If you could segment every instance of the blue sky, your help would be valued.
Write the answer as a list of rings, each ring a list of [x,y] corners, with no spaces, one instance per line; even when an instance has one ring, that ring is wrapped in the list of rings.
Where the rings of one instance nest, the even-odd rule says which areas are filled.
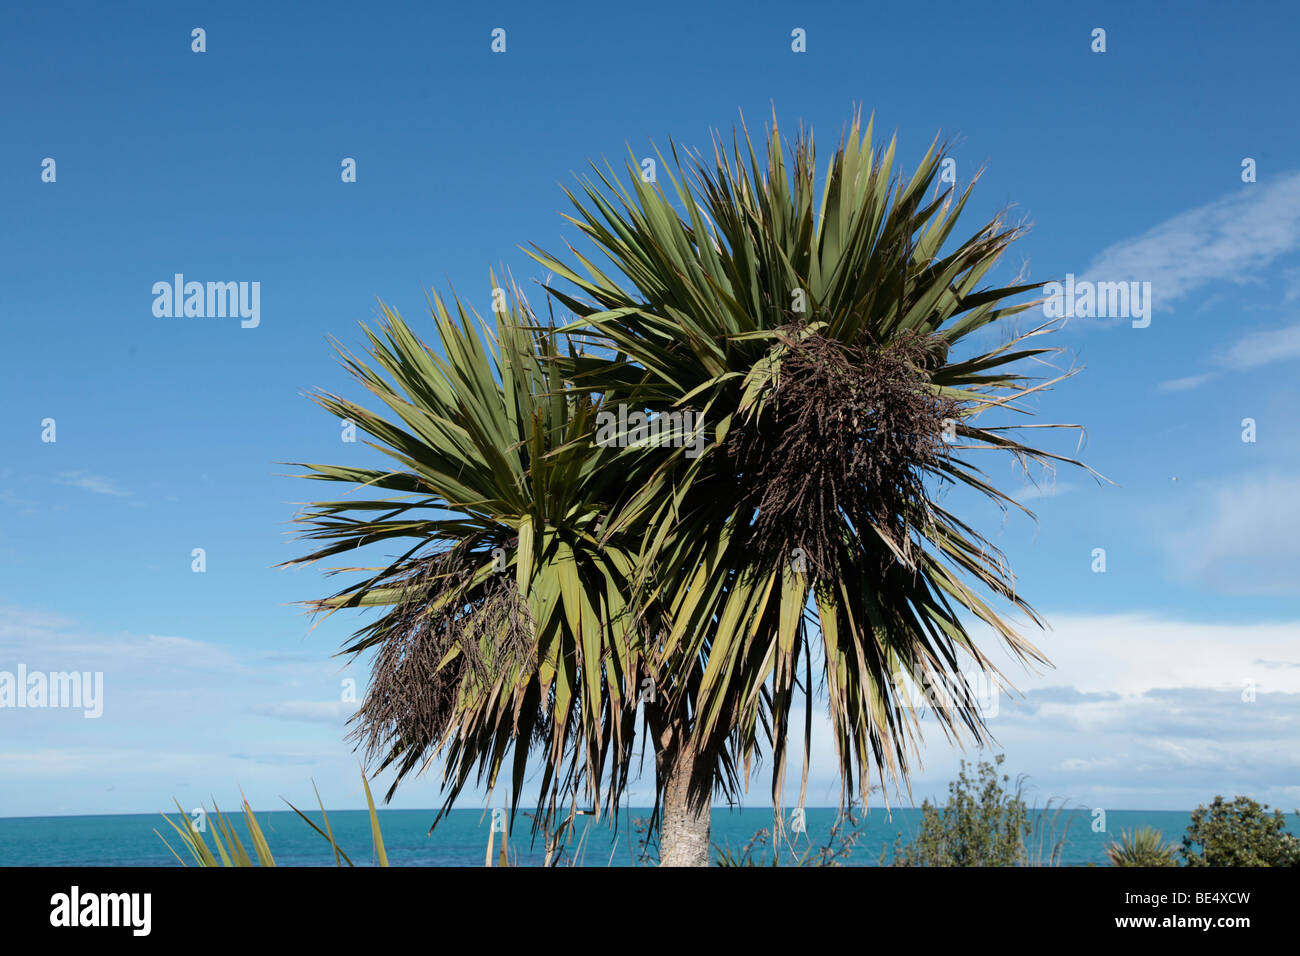
[[[314,488],[285,477],[287,461],[356,461],[334,421],[302,396],[318,386],[356,396],[326,340],[355,345],[379,298],[418,323],[426,287],[454,288],[486,313],[489,267],[502,264],[524,281],[542,277],[517,247],[531,241],[558,252],[573,235],[561,190],[592,159],[652,155],[651,142],[702,148],[743,114],[756,132],[774,109],[785,132],[811,125],[826,157],[856,103],[876,115],[877,131],[897,131],[903,167],[915,165],[937,133],[953,140],[959,186],[985,167],[966,215],[971,231],[1002,208],[1032,224],[1000,277],[1151,281],[1156,307],[1150,325],[1076,317],[1056,338],[1080,373],[1035,403],[1042,420],[1085,424],[1084,459],[1116,484],[1101,486],[1075,471],[1025,496],[1040,522],[977,511],[1054,630],[1034,637],[1057,669],[1014,677],[1024,699],[1004,700],[991,726],[1014,771],[1029,773],[1043,794],[1106,808],[1189,808],[1221,792],[1244,792],[1290,809],[1300,801],[1300,433],[1296,426],[1300,325],[1300,133],[1291,122],[1297,12],[1286,4],[1180,4],[1177,14],[1115,4],[919,8],[760,3],[548,6],[500,3],[459,12],[422,4],[322,4],[283,10],[257,4],[50,4],[4,11],[1,27],[0,310],[7,359],[0,403],[0,669],[104,671],[104,716],[0,708],[0,815],[146,811],[244,789],[256,805],[302,796],[314,777],[329,805],[356,806],[361,798],[338,686],[363,672],[329,656],[358,621],[331,620],[314,631],[293,603],[324,593],[319,569],[275,570],[297,551],[288,521]],[[260,281],[262,321],[155,317],[151,287],[177,273],[198,281]],[[934,733],[913,795],[941,794],[959,754]],[[834,802],[833,763],[818,735],[810,803]],[[433,806],[438,798],[432,776],[406,784],[395,806]],[[357,160],[357,182],[340,182],[343,158]],[[207,52],[191,52],[192,28],[206,29]],[[494,27],[506,29],[506,53],[489,50]],[[806,30],[807,53],[791,52],[792,29]],[[206,549],[207,572],[191,572],[193,548]],[[1106,549],[1107,572],[1093,573],[1093,548]],[[56,420],[57,442],[40,440],[45,418]],[[1091,52],[1096,27],[1106,29],[1106,53]],[[56,182],[41,181],[44,158],[56,160]],[[1255,419],[1256,441],[1242,442],[1242,419]],[[1246,157],[1256,161],[1256,182],[1241,181]]]

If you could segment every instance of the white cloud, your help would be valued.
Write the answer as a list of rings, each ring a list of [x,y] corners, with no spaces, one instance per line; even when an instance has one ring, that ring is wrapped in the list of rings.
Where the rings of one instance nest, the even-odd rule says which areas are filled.
[[[80,630],[71,622],[56,616],[0,607],[0,652],[5,660],[25,662],[30,667],[99,671],[120,675],[122,679],[134,681],[183,672],[209,679],[253,675],[254,668],[223,646],[175,636],[155,635],[92,635]]]
[[[1076,489],[1076,485],[1066,482],[1046,481],[1035,485],[1028,485],[1015,492],[1010,496],[1019,502],[1023,503],[1043,498],[1058,497]]]
[[[1285,301],[1290,302],[1300,299],[1300,268],[1290,268],[1283,271],[1283,280],[1286,286],[1285,293]]]
[[[118,488],[110,479],[82,471],[60,472],[56,479],[59,483],[67,486],[79,488],[99,494],[118,497],[129,497],[131,492]]]
[[[287,720],[298,720],[341,725],[355,710],[356,706],[337,701],[287,700],[265,704],[261,704],[250,706],[250,712],[258,715]]]
[[[0,814],[165,810],[173,794],[187,806],[244,788],[255,806],[279,806],[278,796],[311,795],[308,779],[317,778],[328,806],[358,805],[355,755],[342,736],[346,706],[337,700],[339,671],[323,649],[315,662],[289,650],[253,652],[174,637],[92,636],[53,615],[0,609],[0,657],[44,666],[40,660],[102,662],[106,671],[106,714],[99,722],[29,711],[0,714],[17,742],[0,753],[0,778],[12,783],[0,804]],[[1243,792],[1278,804],[1280,784],[1300,776],[1300,621],[1207,625],[1153,614],[1055,614],[1048,611],[1053,630],[1028,634],[1056,666],[1037,675],[1000,660],[1024,697],[1004,698],[990,724],[1011,773],[1028,773],[1041,795],[1062,795],[1092,806],[1189,808],[1221,792]],[[943,797],[960,757],[981,755],[956,749],[927,718],[922,764],[916,765],[912,797]],[[823,702],[816,705],[808,805],[832,803],[839,797],[834,752]],[[404,785],[397,806],[427,806],[436,801],[436,787],[428,779]],[[747,804],[765,803],[769,763],[765,760],[753,779]],[[787,800],[797,797],[799,756],[793,751],[787,777]],[[632,782],[629,806],[648,799],[650,780],[644,777]],[[1257,689],[1256,703],[1244,702],[1240,691],[1248,679]],[[986,630],[973,630],[983,647],[994,647]],[[799,748],[802,727],[795,726],[791,746]],[[471,806],[480,795],[474,790],[461,805]]]
[[[1300,539],[1300,475],[1251,475],[1203,492],[1206,499],[1194,523],[1180,531],[1168,543],[1171,563],[1178,575],[1219,593],[1240,594],[1300,594],[1300,551],[1295,542]]]
[[[1279,257],[1300,247],[1300,170],[1280,176],[1272,182],[1249,185],[1225,197],[1169,219],[1136,238],[1121,241],[1103,250],[1092,262],[1082,277],[1094,281],[1151,281],[1155,306],[1162,308],[1214,281],[1227,281],[1242,284],[1257,280],[1260,274]]]
[[[1278,258],[1300,249],[1300,171],[1293,171],[1269,183],[1252,184],[1218,200],[1168,219],[1140,236],[1115,243],[1096,256],[1081,278],[1093,281],[1150,281],[1155,307],[1162,309],[1216,281],[1242,285],[1260,281],[1264,273]],[[1216,378],[1222,369],[1238,371],[1300,357],[1300,322],[1283,328],[1251,333],[1212,359],[1217,370],[1163,381],[1157,385],[1159,391],[1174,392],[1195,389]],[[1286,302],[1300,297],[1300,268],[1286,268],[1281,274]],[[1200,310],[1222,295],[1218,293],[1206,297]]]
[[[1248,334],[1223,351],[1213,357],[1213,363],[1223,369],[1238,371],[1251,369],[1278,362],[1300,359],[1300,322],[1276,329],[1256,331]],[[1218,377],[1219,370],[1160,382],[1156,388],[1161,391],[1182,391],[1194,389]]]
[[[1033,673],[997,650],[991,654],[1020,693],[1003,697],[988,726],[996,739],[990,751],[1006,753],[1009,774],[1027,773],[1038,800],[1054,797],[1091,807],[1189,809],[1219,793],[1246,793],[1276,805],[1286,799],[1280,784],[1300,778],[1300,620],[1210,625],[1151,613],[1098,614],[1056,613],[1044,611],[1051,630],[1025,632],[1054,665]],[[911,794],[888,794],[894,805],[945,798],[947,783],[957,775],[959,760],[987,758],[988,752],[956,749],[930,717],[923,721],[922,761],[915,765]],[[833,802],[838,793],[830,731],[820,702],[814,724],[809,804]],[[970,628],[982,648],[997,647],[986,627]],[[787,783],[787,803],[797,797],[797,783]],[[1252,682],[1253,700],[1242,697],[1248,680]],[[802,746],[797,731],[791,747]]]
[[[1217,373],[1206,373],[1198,375],[1189,376],[1160,382],[1157,387],[1159,391],[1184,391],[1194,389],[1217,377]]]
[[[8,779],[17,780],[29,777],[54,777],[73,778],[128,769],[133,775],[159,771],[201,770],[205,762],[204,755],[192,752],[178,751],[165,752],[154,749],[69,747],[0,752],[0,773]]]
[[[0,606],[0,639],[26,636],[34,640],[43,640],[49,632],[71,627],[73,622],[68,618],[48,612],[11,606]]]
[[[1222,364],[1235,370],[1249,369],[1274,362],[1300,358],[1300,322],[1278,329],[1250,333],[1232,346],[1222,359]]]
[[[994,752],[1006,751],[1010,773],[1026,772],[1039,795],[1068,798],[1073,804],[1114,809],[1191,808],[1219,794],[1243,794],[1290,809],[1285,784],[1300,778],[1300,666],[1300,619],[1269,622],[1209,624],[1144,613],[1105,615],[1047,613],[1052,630],[1028,634],[1055,666],[1041,675],[1028,674],[1012,663],[1008,672],[1025,696],[1005,699],[989,726],[996,738]],[[929,733],[925,750],[927,769],[916,781],[916,792],[942,797],[945,782],[954,776],[958,759],[939,734]]]
[[[1055,666],[1041,676],[1015,677],[1016,665],[1010,665],[1014,684],[1024,692],[1065,685],[1085,695],[1080,699],[1051,701],[1049,706],[1065,708],[1082,707],[1105,708],[1156,690],[1192,689],[1240,692],[1246,679],[1255,680],[1261,692],[1300,693],[1300,668],[1277,667],[1275,662],[1300,663],[1300,621],[1244,624],[1205,624],[1139,613],[1109,615],[1046,614],[1052,630],[1027,634]]]
[[[0,608],[0,670],[15,672],[20,663],[31,672],[69,671],[102,673],[102,715],[88,720],[78,708],[4,708],[0,713],[4,744],[0,757],[0,815],[26,815],[56,812],[130,812],[165,807],[172,794],[191,800],[244,783],[265,802],[320,775],[325,799],[337,801],[356,784],[356,760],[343,728],[342,704],[327,703],[338,699],[341,677],[351,673],[364,688],[364,675],[331,659],[328,647],[305,661],[295,638],[255,650],[172,635],[97,634],[59,616],[17,608]],[[333,760],[304,775],[301,756],[333,754]]]

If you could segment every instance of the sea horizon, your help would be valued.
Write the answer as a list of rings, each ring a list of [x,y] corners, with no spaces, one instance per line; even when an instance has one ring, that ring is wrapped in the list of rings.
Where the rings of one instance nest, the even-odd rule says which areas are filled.
[[[66,812],[31,814],[0,815],[0,823],[7,821],[78,817],[105,817],[138,816],[159,813],[175,813],[167,810],[160,811],[138,810],[136,811]],[[1117,808],[1106,812],[1137,813],[1193,813],[1192,809],[1173,808]],[[711,811],[772,811],[771,805],[749,805],[739,808],[732,808],[725,804],[711,804]],[[859,812],[921,811],[922,807],[914,805],[873,806]],[[409,807],[397,808],[377,806],[377,811],[381,814],[388,812],[440,812],[438,807]],[[327,813],[346,812],[367,812],[367,807],[363,804],[356,807],[325,808]],[[838,806],[831,804],[805,804],[806,810],[838,810]],[[651,810],[648,806],[620,807],[620,815],[627,810]],[[265,812],[281,812],[283,808],[268,808],[264,810],[254,806],[253,811],[258,814]],[[455,812],[479,812],[467,807],[458,807]],[[238,813],[242,803],[232,803]],[[788,806],[783,807],[783,812],[788,814],[792,807]],[[488,813],[491,808],[484,808],[481,812]],[[1287,813],[1288,818],[1294,814]]]
[[[185,847],[157,812],[0,818],[0,866],[179,866],[168,844],[190,865]],[[377,811],[389,862],[394,866],[484,866],[492,815],[485,809],[455,809],[429,834],[436,809],[389,809]],[[1180,843],[1192,811],[1107,810],[1103,819],[1087,808],[1031,809],[1035,830],[1029,841],[1031,859],[1046,857],[1057,840],[1064,838],[1058,863],[1068,866],[1106,865],[1105,847],[1122,833],[1146,826],[1159,830],[1166,841]],[[615,826],[610,816],[597,821],[579,819],[566,853],[579,866],[644,865],[639,848],[637,822],[649,817],[649,807],[621,808]],[[859,814],[859,839],[839,861],[848,866],[875,866],[891,856],[896,839],[906,844],[918,830],[923,812],[917,807],[878,808]],[[278,866],[333,866],[329,845],[291,810],[254,811]],[[771,807],[713,808],[711,841],[716,849],[739,855],[759,831],[772,829]],[[339,847],[359,866],[375,864],[368,812],[363,809],[326,810]],[[806,831],[782,842],[782,864],[825,844],[839,810],[834,807],[806,807]],[[511,865],[540,866],[545,860],[544,845],[532,839],[530,817],[521,809],[509,839]],[[247,832],[237,807],[222,810],[247,842]],[[771,861],[770,839],[754,851],[757,861]],[[1287,814],[1288,829],[1300,832],[1300,816]],[[499,834],[494,840],[493,865],[497,865]],[[319,825],[320,811],[308,812]],[[178,813],[166,815],[179,824]],[[1093,829],[1098,820],[1105,830]]]

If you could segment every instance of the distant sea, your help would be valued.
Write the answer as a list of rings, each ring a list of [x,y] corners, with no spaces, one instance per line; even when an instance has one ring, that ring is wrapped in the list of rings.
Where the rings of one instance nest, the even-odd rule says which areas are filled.
[[[0,866],[180,866],[154,830],[162,832],[180,855],[190,862],[184,847],[158,814],[0,818]],[[424,810],[380,810],[379,817],[389,861],[394,866],[484,866],[491,815],[472,809],[453,810],[431,835],[427,833],[436,813]],[[1169,841],[1180,842],[1191,813],[1176,811],[1107,811],[1105,832],[1093,832],[1090,810],[1063,811],[1055,819],[1056,837],[1065,836],[1062,865],[1105,864],[1104,847],[1123,830],[1152,825]],[[585,866],[632,865],[638,863],[636,819],[650,816],[648,810],[622,810],[616,832],[605,819],[597,824],[580,818],[569,848],[570,858]],[[334,865],[328,843],[289,810],[256,813],[277,864],[292,866]],[[899,835],[905,844],[919,825],[921,810],[873,808],[861,816],[860,836],[844,865],[879,866],[882,848],[890,852]],[[739,852],[759,830],[772,828],[771,809],[713,810],[712,841]],[[329,811],[329,820],[339,844],[356,865],[374,865],[368,814],[365,810]],[[796,852],[823,845],[836,815],[835,809],[809,808],[806,812],[806,835],[794,835]],[[529,843],[528,820],[520,813],[509,846],[513,864],[542,865],[543,845]],[[252,852],[240,814],[235,813],[241,838]],[[770,860],[771,840],[755,854]],[[1050,828],[1041,811],[1035,816],[1044,832]],[[1292,833],[1298,830],[1294,816],[1287,818]],[[785,850],[782,862],[790,862],[790,851]]]

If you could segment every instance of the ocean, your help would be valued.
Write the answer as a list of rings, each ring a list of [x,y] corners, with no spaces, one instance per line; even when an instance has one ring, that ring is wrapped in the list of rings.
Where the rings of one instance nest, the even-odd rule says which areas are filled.
[[[174,832],[157,813],[119,815],[0,818],[0,866],[180,866],[154,830],[162,833],[188,864],[190,858]],[[474,809],[453,810],[431,835],[427,833],[436,813],[428,810],[379,810],[379,820],[391,866],[484,866],[491,816]],[[1179,842],[1191,816],[1182,811],[1107,811],[1104,832],[1094,832],[1091,810],[1062,811],[1055,819],[1056,837],[1065,836],[1062,865],[1105,864],[1104,847],[1123,830],[1149,825],[1161,831],[1167,841]],[[616,829],[580,817],[568,850],[569,860],[584,866],[633,865],[638,862],[636,820],[650,816],[646,809],[623,809]],[[256,812],[277,864],[293,866],[334,865],[328,843],[290,810]],[[920,822],[921,810],[874,808],[860,816],[860,836],[843,865],[878,866],[883,848],[890,849],[900,834],[905,844]],[[717,845],[740,851],[759,830],[772,828],[771,809],[712,810],[712,840]],[[356,865],[374,865],[369,820],[366,810],[329,811],[329,821],[339,844]],[[806,835],[793,835],[796,853],[824,844],[837,813],[833,808],[806,809]],[[528,831],[530,820],[520,813],[509,846],[512,865],[540,866],[545,855],[540,841],[532,846]],[[227,819],[238,818],[239,834],[251,852],[241,813],[227,814]],[[1041,830],[1050,830],[1051,819],[1040,810],[1034,814]],[[770,842],[755,855],[771,860]],[[1296,833],[1296,817],[1288,816],[1289,828]],[[789,862],[792,854],[786,850],[782,862]],[[320,825],[319,811],[309,814]]]

